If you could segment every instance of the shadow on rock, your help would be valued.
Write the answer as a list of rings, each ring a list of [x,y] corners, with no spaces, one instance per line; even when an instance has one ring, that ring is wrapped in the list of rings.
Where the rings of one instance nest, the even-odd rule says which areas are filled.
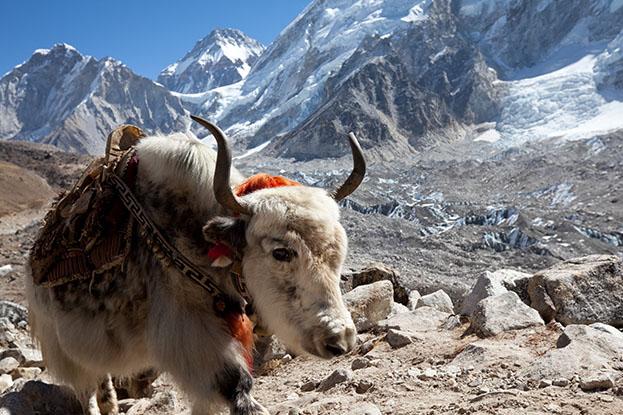
[[[80,404],[71,390],[65,387],[49,384],[39,381],[28,381],[23,384],[23,387],[16,391],[10,392],[0,398],[0,415],[82,415],[82,409]]]

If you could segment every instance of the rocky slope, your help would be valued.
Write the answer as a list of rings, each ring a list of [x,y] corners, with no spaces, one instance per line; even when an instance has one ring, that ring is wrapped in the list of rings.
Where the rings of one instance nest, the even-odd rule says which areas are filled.
[[[457,19],[451,11],[449,3],[435,2],[428,8],[426,18],[413,22],[411,26],[388,37],[374,36],[364,39],[358,48],[326,82],[325,91],[329,100],[299,126],[274,141],[269,148],[279,156],[303,159],[341,155],[349,151],[344,140],[339,140],[340,136],[352,130],[357,133],[364,147],[373,154],[400,155],[444,141],[451,141],[461,134],[462,125],[477,124],[493,120],[498,114],[498,93],[494,84],[497,79],[494,72],[489,70],[484,58],[459,29]],[[261,139],[263,130],[259,129],[255,140]],[[280,122],[276,120],[270,123],[271,127]]]
[[[236,29],[216,29],[207,36],[197,42],[193,48],[179,61],[165,68],[159,75],[157,80],[170,90],[183,93],[193,93],[204,92],[211,89],[236,83],[244,79],[248,74],[251,68],[261,55],[265,48],[262,44]]]
[[[622,305],[619,291],[623,289],[623,266],[617,257],[591,256],[566,262],[535,275],[506,270],[481,275],[466,300],[473,302],[472,311],[457,310],[443,290],[422,296],[418,291],[410,291],[408,307],[394,301],[394,281],[384,268],[344,276],[349,284],[344,298],[359,328],[357,348],[351,354],[328,361],[302,356],[293,356],[273,337],[258,338],[256,354],[255,398],[266,404],[271,414],[345,414],[356,415],[442,413],[497,413],[618,414],[623,408],[623,331],[600,321],[601,315],[586,316],[586,308],[561,309],[571,320],[564,326],[550,317],[544,320],[533,307],[539,304],[539,281],[564,285],[565,289],[548,290],[555,304],[569,304],[576,300],[591,302],[603,311],[614,312]],[[80,407],[70,390],[56,385],[39,353],[26,334],[28,312],[18,304],[4,301],[0,305],[0,414],[52,413],[79,414]],[[163,373],[151,386],[138,392],[119,381],[120,412],[129,415],[190,414],[189,404],[170,377]]]
[[[187,114],[180,101],[164,88],[147,79],[137,75],[120,62],[110,58],[98,59],[82,55],[74,48],[65,44],[58,44],[51,48],[35,51],[31,58],[5,75],[0,80],[0,139],[24,140],[52,144],[62,149],[85,153],[99,154],[103,153],[106,135],[116,126],[123,123],[135,123],[149,133],[187,131],[189,122],[186,117],[179,118]]]

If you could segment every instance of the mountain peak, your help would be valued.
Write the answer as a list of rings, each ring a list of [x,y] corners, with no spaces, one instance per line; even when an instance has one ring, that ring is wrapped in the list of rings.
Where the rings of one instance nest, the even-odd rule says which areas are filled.
[[[206,37],[199,40],[192,49],[180,60],[164,69],[158,77],[158,81],[170,89],[178,92],[189,93],[202,92],[214,88],[238,82],[246,77],[251,67],[265,49],[263,45],[256,40],[249,37],[239,30],[235,29],[219,29],[212,30]]]

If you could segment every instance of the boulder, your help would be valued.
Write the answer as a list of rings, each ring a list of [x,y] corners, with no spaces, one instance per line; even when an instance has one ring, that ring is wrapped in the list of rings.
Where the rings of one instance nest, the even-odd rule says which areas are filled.
[[[494,336],[505,331],[525,328],[544,324],[537,311],[524,304],[516,293],[509,291],[508,292],[483,299],[477,305],[471,317],[471,327],[475,333],[485,337]]]
[[[342,275],[345,282],[344,287],[345,291],[364,285],[366,285],[385,280],[391,282],[393,287],[394,299],[395,301],[405,305],[408,303],[408,296],[409,292],[399,281],[399,276],[398,272],[381,263],[373,263],[358,271]]]
[[[587,382],[598,374],[602,378],[610,378],[615,379],[620,376],[619,368],[623,354],[623,335],[605,330],[601,327],[595,328],[584,325],[568,325],[557,340],[557,348],[550,350],[534,361],[532,365],[525,369],[522,375],[534,379],[571,379],[576,375]]]
[[[409,294],[408,299],[408,303],[407,305],[411,311],[415,310],[418,301],[421,296],[421,294],[416,290],[412,290]]]
[[[344,295],[344,300],[348,309],[351,314],[356,327],[358,331],[365,331],[374,327],[380,320],[384,319],[391,313],[394,301],[393,298],[393,287],[390,281],[383,280],[370,284],[357,287]]]
[[[576,324],[589,324],[599,322],[608,324],[617,327],[623,327],[623,267],[622,260],[616,256],[592,255],[566,261],[535,274],[528,284],[528,290],[532,307],[538,310],[546,322],[554,319],[565,325]]]
[[[31,414],[82,414],[82,408],[71,389],[38,381],[29,381],[21,383],[20,380],[15,380],[15,384],[10,388],[8,393],[0,397],[0,415]]]
[[[478,303],[485,298],[501,294],[510,291],[516,292],[525,303],[529,301],[527,290],[528,281],[532,277],[530,274],[508,269],[502,269],[494,272],[486,271],[479,276],[469,293],[464,299],[462,305],[461,314],[471,316]]]
[[[451,298],[443,290],[439,290],[432,293],[421,297],[417,300],[416,309],[422,307],[428,306],[436,309],[440,311],[452,314],[454,313],[454,307]]]

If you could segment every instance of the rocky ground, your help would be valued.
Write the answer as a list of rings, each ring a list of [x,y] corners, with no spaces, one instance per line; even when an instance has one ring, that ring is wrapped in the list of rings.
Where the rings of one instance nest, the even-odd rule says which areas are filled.
[[[264,351],[266,340],[259,342],[255,395],[275,414],[332,414],[507,413],[614,414],[623,412],[623,339],[619,328],[623,326],[623,275],[617,261],[623,254],[623,146],[620,133],[577,142],[532,144],[511,150],[466,141],[443,146],[426,154],[413,154],[413,161],[370,160],[368,180],[344,206],[343,219],[351,247],[343,286],[360,330],[358,351],[331,361],[289,355],[276,344]],[[68,414],[75,403],[68,392],[54,384],[29,339],[22,309],[24,261],[48,202],[33,191],[31,204],[27,197],[0,218],[0,299],[10,301],[0,306],[0,414]],[[90,158],[60,152],[44,146],[0,142],[0,159],[27,171],[32,183],[41,178],[53,192],[68,188]],[[261,171],[278,172],[310,185],[332,186],[345,177],[350,160],[299,163],[255,157],[235,161],[247,173]],[[153,397],[122,400],[122,411],[130,415],[188,413],[187,401],[166,374],[155,381]],[[591,254],[612,255],[583,264],[563,261]],[[558,292],[568,293],[568,298],[551,297]],[[508,267],[518,272],[492,272]],[[367,272],[360,271],[371,264],[380,262]]]
[[[345,276],[345,300],[360,331],[357,349],[349,355],[328,361],[304,356],[293,356],[273,337],[258,339],[255,395],[274,414],[435,414],[448,413],[519,414],[617,414],[623,412],[623,332],[605,322],[620,326],[623,303],[623,265],[617,257],[593,256],[566,262],[534,275],[506,270],[481,275],[458,311],[449,296],[441,290],[424,296],[415,291],[408,292],[408,306],[393,301],[399,284],[386,269],[377,268]],[[39,354],[27,336],[26,310],[16,304],[3,301],[0,305],[0,391],[0,414],[72,414],[80,410],[70,391],[54,385]],[[171,379],[163,375],[155,381],[151,396],[121,399],[121,410],[128,415],[189,413],[188,404]],[[539,313],[534,307],[540,307],[545,295],[553,308],[553,314]]]

